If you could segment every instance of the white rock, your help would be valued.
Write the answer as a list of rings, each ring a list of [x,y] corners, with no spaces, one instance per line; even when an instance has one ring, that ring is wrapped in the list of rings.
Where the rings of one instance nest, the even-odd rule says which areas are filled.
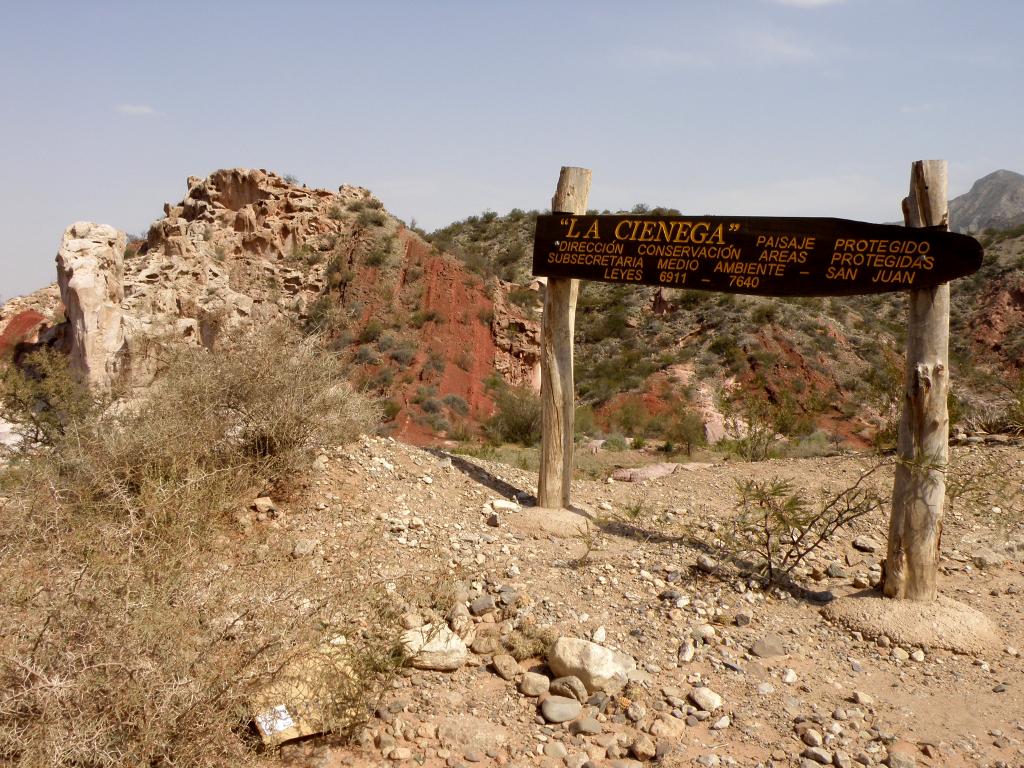
[[[70,355],[69,362],[71,370],[91,385],[109,389],[120,369],[125,341],[122,306],[124,296],[123,257],[127,241],[126,235],[110,226],[77,221],[64,232],[57,258],[58,285],[69,326]]]
[[[557,677],[576,676],[581,680],[590,693],[600,690],[610,694],[618,693],[625,685],[631,672],[636,671],[636,662],[628,655],[614,651],[586,640],[563,637],[557,640],[548,655],[548,664]]]
[[[724,715],[713,723],[710,727],[711,730],[723,730],[729,727],[731,723],[731,719],[728,715]]]
[[[444,625],[427,624],[422,627],[411,629],[403,633],[401,640],[411,658],[410,664],[417,669],[444,671],[452,671],[464,665],[468,658],[468,650],[462,639]]]
[[[706,686],[692,689],[688,694],[688,697],[695,706],[702,711],[713,712],[720,708],[723,702],[721,696]]]
[[[683,663],[687,663],[691,662],[695,654],[695,646],[693,640],[688,638],[682,642],[679,648],[677,656],[679,662]]]
[[[798,679],[797,673],[791,668],[786,668],[782,675],[782,682],[786,684],[795,684]]]

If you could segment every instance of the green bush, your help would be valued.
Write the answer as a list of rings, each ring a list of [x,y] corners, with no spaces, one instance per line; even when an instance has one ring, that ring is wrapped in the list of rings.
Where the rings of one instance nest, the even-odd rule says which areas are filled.
[[[26,445],[41,444],[54,447],[78,423],[91,419],[103,408],[106,398],[90,391],[79,384],[71,373],[66,356],[48,349],[43,349],[28,355],[20,368],[0,363],[0,417],[12,424]]]
[[[365,343],[373,342],[378,340],[383,332],[384,328],[381,322],[375,319],[371,319],[363,329],[360,334],[359,338],[360,342]]]
[[[365,260],[366,266],[376,267],[385,266],[389,264],[394,253],[395,239],[393,235],[382,239],[374,244],[366,256]]]
[[[383,226],[386,222],[386,216],[382,210],[367,207],[360,210],[358,217],[359,224],[363,226]]]
[[[348,322],[344,310],[337,302],[329,296],[318,296],[306,311],[306,317],[304,327],[306,333],[319,334],[337,335],[344,331]]]
[[[379,358],[371,346],[362,346],[357,351],[355,355],[356,362],[363,364],[370,364],[375,365],[379,363]]]
[[[706,441],[703,421],[697,413],[689,410],[677,410],[673,415],[665,434],[669,443],[685,447],[687,456],[691,456],[694,447],[704,445]]]
[[[335,290],[343,285],[347,285],[354,278],[354,273],[350,270],[346,261],[341,255],[336,254],[329,261],[325,270],[325,277],[329,288]]]
[[[437,385],[429,384],[431,385],[421,385],[417,387],[417,392],[413,399],[413,403],[420,404],[429,398],[437,396]]]
[[[776,442],[776,425],[778,414],[771,403],[757,393],[749,391],[740,391],[722,401],[722,411],[732,432],[738,436],[731,440],[722,442],[723,447],[730,448],[743,460],[753,462],[762,461],[770,457]]]
[[[592,435],[597,431],[596,418],[592,407],[585,405],[577,405],[574,411],[574,432],[577,437],[584,435]]]
[[[491,440],[497,443],[513,442],[528,446],[539,442],[541,429],[541,406],[539,397],[530,389],[505,387],[498,391],[495,398],[496,412],[485,424],[485,430]]]
[[[837,532],[854,521],[883,508],[884,500],[878,493],[864,486],[866,478],[876,470],[877,465],[848,487],[825,497],[817,504],[808,501],[805,491],[784,480],[744,480],[737,483],[739,494],[734,516],[723,535],[723,549],[732,557],[747,561],[769,583],[785,578],[814,551],[826,542],[832,540]]]
[[[605,440],[603,446],[604,450],[619,452],[627,450],[628,446],[623,436],[619,435],[612,435]]]
[[[461,416],[466,416],[469,412],[469,407],[465,399],[460,396],[453,394],[447,394],[442,398],[442,402],[454,413]]]
[[[417,349],[414,342],[404,341],[397,347],[391,350],[389,354],[390,358],[396,363],[403,367],[405,367],[412,363],[416,356]]]
[[[538,292],[524,287],[516,287],[510,291],[508,298],[510,302],[526,309],[533,309],[540,305],[540,297]]]
[[[428,322],[434,322],[436,323],[440,321],[440,314],[435,310],[418,310],[410,316],[410,324],[416,328],[420,328]]]

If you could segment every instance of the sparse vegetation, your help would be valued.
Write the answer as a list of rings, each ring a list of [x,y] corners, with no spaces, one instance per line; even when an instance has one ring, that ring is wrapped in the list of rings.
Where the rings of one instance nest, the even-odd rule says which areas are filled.
[[[378,208],[371,207],[367,206],[360,209],[358,216],[358,223],[363,226],[372,226],[379,227],[384,226],[387,220],[385,213]]]
[[[539,397],[531,390],[524,388],[503,387],[496,393],[495,402],[497,410],[494,416],[485,424],[485,430],[492,441],[517,443],[527,446],[535,444],[540,438],[541,407]]]
[[[312,568],[290,561],[287,542],[239,532],[237,520],[257,494],[296,480],[315,445],[342,443],[373,424],[376,409],[346,384],[336,359],[322,350],[316,338],[301,338],[276,326],[213,354],[200,349],[167,354],[164,373],[143,401],[117,408],[78,408],[83,396],[54,385],[42,389],[59,428],[43,431],[51,450],[28,445],[0,477],[4,498],[5,537],[0,545],[0,761],[32,768],[119,765],[245,765],[255,760],[255,746],[244,727],[252,716],[251,701],[269,684],[285,681],[290,667],[298,661],[318,666],[308,696],[320,707],[327,725],[349,734],[364,720],[376,689],[401,659],[387,621],[362,630],[365,615],[387,615],[386,597],[353,568],[325,580]],[[362,631],[359,645],[331,645],[332,639]],[[27,401],[5,399],[9,409]]]
[[[807,498],[807,492],[782,479],[761,480],[744,480],[737,483],[739,496],[735,513],[722,539],[723,550],[730,556],[746,562],[770,584],[788,577],[811,553],[828,541],[841,529],[860,518],[882,508],[884,499],[866,485],[866,480],[878,467],[862,474],[851,486],[824,497],[816,504]]]

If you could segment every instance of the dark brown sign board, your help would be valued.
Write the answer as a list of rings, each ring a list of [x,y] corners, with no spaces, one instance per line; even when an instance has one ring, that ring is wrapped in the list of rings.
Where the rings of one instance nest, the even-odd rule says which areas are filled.
[[[977,271],[982,264],[983,248],[973,237],[937,229],[912,228],[831,218],[801,218],[551,214],[538,216],[535,238],[533,272],[535,276],[566,277],[617,283],[631,283],[690,289],[777,296],[813,296],[870,294],[930,287]]]

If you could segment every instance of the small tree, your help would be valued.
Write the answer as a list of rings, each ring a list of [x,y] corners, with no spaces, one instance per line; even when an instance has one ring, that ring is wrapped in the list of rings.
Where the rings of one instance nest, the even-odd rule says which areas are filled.
[[[541,434],[541,406],[539,397],[532,390],[525,388],[501,387],[497,393],[495,399],[497,410],[484,427],[493,442],[514,442],[529,446],[539,441]]]
[[[666,432],[666,438],[671,442],[680,446],[685,446],[687,456],[692,456],[692,451],[695,446],[703,445],[706,441],[703,419],[696,413],[689,410],[675,413]]]
[[[67,430],[77,423],[94,415],[102,406],[101,397],[79,384],[71,373],[66,355],[44,348],[27,356],[20,367],[13,364],[0,365],[0,417],[15,426],[15,430],[22,438],[26,447],[40,444],[52,447]]]
[[[763,461],[771,456],[771,450],[776,441],[776,429],[777,417],[771,404],[765,398],[745,389],[723,399],[722,410],[727,423],[733,433],[737,435],[732,444],[740,457],[747,461]]]
[[[723,539],[725,551],[734,556],[753,561],[755,569],[771,584],[790,574],[812,552],[842,528],[883,506],[883,499],[877,492],[864,486],[866,479],[877,470],[877,466],[862,475],[854,484],[831,495],[826,495],[816,504],[809,501],[804,490],[796,487],[789,481],[777,478],[765,481],[749,480],[738,481],[739,498],[736,505],[736,512]]]

